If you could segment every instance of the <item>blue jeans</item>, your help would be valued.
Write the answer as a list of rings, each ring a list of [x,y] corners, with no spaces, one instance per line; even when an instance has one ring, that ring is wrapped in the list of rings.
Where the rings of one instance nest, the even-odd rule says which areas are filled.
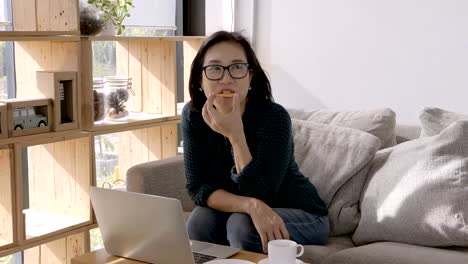
[[[231,246],[255,252],[263,252],[261,239],[249,215],[242,213],[229,213],[223,212],[206,207],[196,207],[192,212],[188,220],[187,225],[188,232],[190,239]],[[281,208],[272,208],[283,220],[289,233],[291,239],[302,245],[323,244],[326,242],[329,234],[329,224],[327,216],[320,216],[309,213],[299,209]]]

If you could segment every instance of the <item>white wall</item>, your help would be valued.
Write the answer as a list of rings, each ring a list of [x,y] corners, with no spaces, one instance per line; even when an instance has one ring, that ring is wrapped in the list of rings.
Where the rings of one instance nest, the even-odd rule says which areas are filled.
[[[255,16],[254,40],[257,54],[271,76],[273,93],[276,101],[287,107],[312,109],[319,108],[344,109],[354,110],[381,107],[390,107],[396,111],[398,122],[409,124],[416,124],[418,114],[423,106],[436,106],[455,111],[468,112],[468,1],[463,0],[263,0],[258,0]]]
[[[205,31],[207,36],[217,31],[222,30],[230,31],[234,30],[234,12],[235,8],[234,4],[234,0],[206,0],[205,3]]]
[[[389,107],[396,111],[399,123],[417,124],[419,111],[425,106],[436,106],[450,110],[468,113],[468,18],[468,1],[464,0],[259,0],[206,0],[206,29],[207,35],[219,29],[246,30],[246,35],[251,38],[260,60],[271,77],[274,97],[280,103],[287,107],[312,109],[323,108],[350,110]]]

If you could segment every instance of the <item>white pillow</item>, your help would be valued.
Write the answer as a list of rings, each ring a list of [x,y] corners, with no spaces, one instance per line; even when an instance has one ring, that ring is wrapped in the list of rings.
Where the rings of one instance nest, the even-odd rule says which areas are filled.
[[[457,121],[436,136],[421,138],[402,143],[394,147],[378,151],[373,161],[361,199],[361,218],[358,226],[353,236],[353,241],[358,245],[379,241],[390,241],[427,246],[468,246],[468,228],[466,224],[468,219],[468,121]]]
[[[422,111],[419,116],[420,121],[422,130],[421,131],[420,137],[423,137],[436,135],[449,126],[449,125],[458,120],[468,120],[468,115],[463,114],[449,111],[442,109],[434,107],[425,107]]]
[[[361,111],[340,111],[322,110],[308,111],[293,109],[288,110],[291,118],[315,122],[320,123],[346,127],[357,129],[371,134],[377,137],[381,140],[381,148],[390,147],[396,145],[396,138],[394,133],[396,121],[395,112],[388,108],[381,109],[377,109]]]
[[[292,124],[295,152],[295,158],[300,170],[314,185],[329,209],[329,218],[331,230],[331,235],[345,234],[354,231],[359,221],[358,203],[367,173],[365,166],[373,157],[380,146],[380,140],[375,136],[355,129],[292,119]]]

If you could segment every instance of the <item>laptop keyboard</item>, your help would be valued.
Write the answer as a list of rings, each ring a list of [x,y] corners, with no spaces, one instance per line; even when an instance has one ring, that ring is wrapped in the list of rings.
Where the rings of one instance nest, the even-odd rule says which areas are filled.
[[[216,259],[216,257],[214,256],[207,255],[199,253],[193,252],[194,259],[196,264],[202,264],[211,260]]]

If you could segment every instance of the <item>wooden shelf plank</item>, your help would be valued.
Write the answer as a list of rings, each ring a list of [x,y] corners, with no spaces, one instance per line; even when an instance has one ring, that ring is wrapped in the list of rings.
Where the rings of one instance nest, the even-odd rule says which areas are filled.
[[[90,135],[87,131],[76,130],[72,130],[57,132],[51,132],[31,135],[15,137],[13,138],[0,139],[0,146],[3,146],[18,143],[27,143],[27,144],[35,142],[43,142],[41,143],[54,142],[69,139],[83,137]]]
[[[80,36],[71,34],[67,32],[54,32],[58,34],[50,34],[50,32],[40,34],[36,32],[14,32],[0,31],[0,41],[80,41]]]
[[[150,36],[151,37],[145,36],[140,37],[130,36],[84,36],[75,31],[43,31],[45,32],[37,31],[0,31],[0,41],[29,41],[33,40],[37,41],[46,40],[79,41],[81,40],[98,41],[122,41],[129,40],[133,41],[142,40],[156,40],[179,41],[203,41],[207,36],[168,36],[164,37]]]
[[[142,120],[130,120],[126,122],[109,122],[111,121],[100,122],[88,131],[93,135],[97,135],[106,134],[125,131],[138,129],[159,126],[174,123],[180,122],[180,116],[164,116],[155,114],[151,114],[154,118]]]
[[[120,41],[129,40],[133,41],[146,40],[156,40],[177,41],[199,40],[203,40],[207,37],[205,36],[167,36],[163,37],[157,36],[149,36],[151,37],[145,36],[138,37],[134,36],[81,36],[82,40],[97,41]]]

